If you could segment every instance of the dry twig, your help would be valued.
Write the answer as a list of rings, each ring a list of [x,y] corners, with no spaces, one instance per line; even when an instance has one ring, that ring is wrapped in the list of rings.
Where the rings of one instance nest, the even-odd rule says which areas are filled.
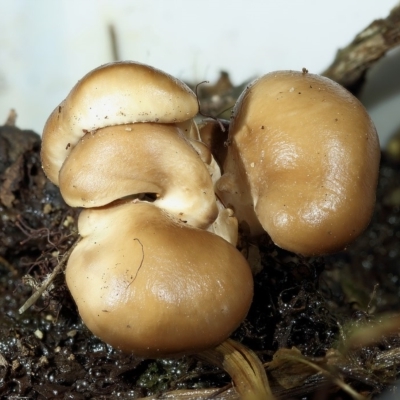
[[[386,52],[400,44],[400,4],[392,10],[387,18],[373,21],[369,26],[356,36],[354,40],[346,47],[338,51],[335,59],[331,65],[323,74],[353,91],[358,91],[364,80],[365,75],[369,68],[377,61],[386,54]]]
[[[78,238],[68,250],[62,257],[60,261],[54,269],[41,284],[37,291],[33,293],[30,297],[23,305],[19,310],[19,314],[23,313],[29,308],[36,303],[36,302],[42,295],[53,281],[58,274],[62,271],[69,257],[73,250],[82,238]]]

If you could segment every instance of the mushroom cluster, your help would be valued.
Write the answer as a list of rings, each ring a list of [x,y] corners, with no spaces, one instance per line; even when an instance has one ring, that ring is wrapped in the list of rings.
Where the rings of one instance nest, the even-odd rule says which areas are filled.
[[[124,62],[105,65],[87,74],[49,117],[43,132],[42,159],[44,171],[52,182],[58,185],[67,205],[84,208],[79,217],[78,226],[81,240],[71,254],[66,269],[66,281],[84,322],[92,332],[113,346],[140,356],[153,357],[199,352],[217,345],[226,339],[245,317],[251,304],[253,289],[252,275],[246,260],[232,244],[212,232],[219,231],[226,232],[226,238],[234,242],[237,235],[236,219],[216,199],[213,180],[220,177],[219,169],[208,148],[199,141],[197,128],[193,121],[198,109],[197,97],[185,84],[158,70],[138,63]]]
[[[53,183],[58,185],[68,205],[84,208],[77,222],[81,240],[71,254],[66,270],[66,281],[85,323],[94,334],[113,346],[140,356],[153,357],[198,352],[222,343],[246,316],[252,300],[253,288],[252,276],[247,262],[236,248],[239,221],[242,233],[252,239],[266,232],[277,246],[304,255],[324,254],[342,249],[359,235],[369,222],[374,204],[380,152],[376,131],[363,106],[346,90],[330,80],[307,72],[282,71],[268,74],[249,85],[237,101],[225,134],[220,123],[207,119],[198,126],[193,119],[198,111],[198,99],[187,86],[169,75],[148,66],[132,62],[121,62],[102,66],[86,75],[49,117],[43,132],[42,157],[44,171]]]

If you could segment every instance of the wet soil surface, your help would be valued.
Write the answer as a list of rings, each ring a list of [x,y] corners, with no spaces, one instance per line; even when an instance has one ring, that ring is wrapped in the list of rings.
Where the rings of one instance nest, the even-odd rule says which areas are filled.
[[[171,360],[144,360],[116,351],[93,336],[81,322],[64,282],[63,274],[59,275],[37,303],[21,315],[18,311],[36,287],[46,278],[77,237],[75,222],[78,213],[64,204],[57,189],[45,178],[40,165],[40,138],[32,131],[22,131],[13,126],[2,126],[0,131],[0,398],[59,399],[127,399],[159,394],[171,389],[221,387],[230,383],[230,377],[217,368],[203,363],[194,357]],[[379,320],[382,312],[395,312],[399,309],[400,287],[399,273],[400,247],[400,168],[383,157],[376,210],[369,229],[344,252],[325,258],[306,259],[278,249],[266,238],[259,247],[262,269],[255,277],[256,284],[254,301],[248,317],[233,336],[256,352],[267,363],[278,349],[297,347],[305,356],[323,358],[340,340],[344,326]],[[361,393],[377,393],[389,386],[396,377],[400,359],[392,360],[391,367],[380,374],[369,372],[369,362],[383,352],[399,348],[398,334],[383,338],[380,344],[353,353],[351,362],[345,358],[340,368],[343,378]],[[281,389],[278,393],[280,399],[314,399],[319,384],[304,380],[294,392]],[[325,399],[344,399],[349,398],[339,391],[331,389]],[[355,359],[360,370],[353,369]],[[248,245],[243,243],[243,251],[248,250]]]

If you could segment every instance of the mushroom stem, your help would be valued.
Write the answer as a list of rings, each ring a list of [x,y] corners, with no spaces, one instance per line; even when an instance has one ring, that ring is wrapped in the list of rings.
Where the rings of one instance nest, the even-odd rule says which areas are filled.
[[[254,400],[258,399],[269,400],[274,400],[265,370],[260,360],[255,353],[240,343],[231,339],[227,339],[220,345],[210,350],[203,351],[197,355],[199,358],[218,366],[224,369],[232,378],[234,385],[242,400]]]

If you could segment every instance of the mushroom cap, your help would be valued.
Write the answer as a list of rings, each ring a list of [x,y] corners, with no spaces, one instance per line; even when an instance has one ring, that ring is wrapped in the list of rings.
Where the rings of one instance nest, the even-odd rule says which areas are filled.
[[[130,202],[103,208],[83,210],[79,218],[79,230],[82,238],[70,256],[66,270],[66,281],[84,322],[95,335],[114,347],[144,357],[157,357],[195,353],[217,345],[226,339],[245,317],[252,301],[253,289],[252,275],[245,259],[236,248],[214,234],[185,225],[152,204]]]
[[[124,197],[140,194],[149,193],[158,195],[154,204],[193,226],[206,228],[217,218],[218,212],[212,180],[208,169],[181,130],[173,124],[140,123],[107,127],[85,135],[70,152],[61,169],[59,176],[60,191],[67,204],[74,207],[99,207]]]
[[[176,123],[181,123],[194,117],[198,111],[198,103],[195,94],[181,81],[159,70],[140,63],[123,61],[104,65],[91,71],[76,84],[67,97],[52,113],[48,119],[44,128],[42,139],[42,162],[45,173],[53,183],[58,184],[58,173],[65,159],[71,150],[87,132],[92,132],[107,126],[141,122]]]
[[[229,135],[230,144],[222,178],[217,184],[218,192],[225,205],[232,206],[240,223],[245,224],[252,235],[259,235],[265,230],[279,247],[305,255],[323,254],[341,250],[361,233],[369,223],[374,206],[380,156],[379,142],[374,125],[361,103],[339,84],[318,75],[291,71],[271,72],[257,80],[244,91],[234,109]]]

